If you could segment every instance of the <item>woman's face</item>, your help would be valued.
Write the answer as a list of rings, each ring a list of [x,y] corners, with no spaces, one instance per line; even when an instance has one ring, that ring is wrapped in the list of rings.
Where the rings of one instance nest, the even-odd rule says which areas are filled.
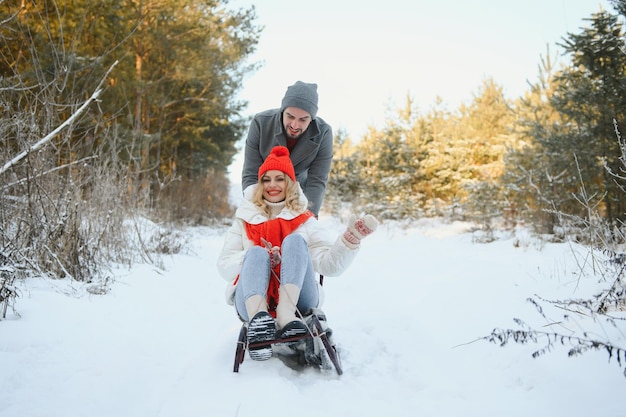
[[[286,191],[285,191],[287,184],[286,179],[286,175],[284,172],[277,170],[268,170],[261,178],[261,182],[263,189],[263,198],[268,201],[274,203],[285,200],[286,196]]]

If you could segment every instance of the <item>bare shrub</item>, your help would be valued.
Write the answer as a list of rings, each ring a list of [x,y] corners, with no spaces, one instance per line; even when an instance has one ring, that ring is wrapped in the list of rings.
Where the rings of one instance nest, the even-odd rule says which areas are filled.
[[[165,184],[161,184],[155,211],[158,218],[168,222],[179,222],[183,221],[192,225],[210,224],[232,215],[233,209],[229,202],[229,189],[230,183],[223,172],[210,171],[203,177],[191,179],[178,179]]]
[[[18,295],[18,291],[14,285],[14,283],[16,276],[16,270],[10,263],[10,259],[4,254],[0,253],[0,319],[5,319],[9,305],[13,306],[15,302],[15,299]]]
[[[38,152],[28,154],[26,158],[8,172],[9,182],[0,188],[0,248],[12,258],[13,263],[22,265],[34,274],[55,278],[69,278],[90,282],[107,262],[130,263],[135,248],[127,248],[122,223],[127,213],[124,209],[127,205],[124,184],[123,166],[117,163],[113,152],[106,153],[97,148],[91,157],[57,166],[56,162],[60,159],[59,150],[68,143],[61,141]],[[39,138],[26,135],[19,142],[28,144]]]

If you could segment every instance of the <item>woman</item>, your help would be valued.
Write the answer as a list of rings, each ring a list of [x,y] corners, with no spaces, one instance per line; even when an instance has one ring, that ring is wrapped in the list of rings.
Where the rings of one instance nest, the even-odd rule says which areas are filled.
[[[243,200],[235,215],[235,221],[226,234],[224,245],[217,262],[220,274],[229,282],[227,289],[227,301],[235,306],[239,317],[248,324],[247,336],[249,344],[285,337],[306,334],[308,329],[296,312],[304,313],[320,305],[321,288],[316,281],[316,272],[326,276],[340,275],[351,263],[358,252],[361,240],[377,228],[378,222],[373,216],[367,215],[357,220],[355,216],[351,216],[348,228],[340,237],[333,239],[320,225],[312,212],[307,209],[308,201],[295,178],[295,172],[286,147],[276,146],[258,169],[258,185],[246,189]],[[249,349],[250,358],[257,360],[267,360],[273,355],[271,345],[255,349]]]

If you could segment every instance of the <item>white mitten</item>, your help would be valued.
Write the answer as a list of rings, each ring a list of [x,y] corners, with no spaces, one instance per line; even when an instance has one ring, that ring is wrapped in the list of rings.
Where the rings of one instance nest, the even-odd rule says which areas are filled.
[[[366,215],[358,219],[353,213],[349,219],[347,228],[342,237],[344,244],[351,249],[356,249],[360,244],[361,240],[375,231],[379,223],[375,217],[371,215]]]

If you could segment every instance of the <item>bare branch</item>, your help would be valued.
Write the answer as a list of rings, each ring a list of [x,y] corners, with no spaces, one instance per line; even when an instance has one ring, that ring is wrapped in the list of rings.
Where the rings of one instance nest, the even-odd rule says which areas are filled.
[[[0,174],[2,174],[16,164],[30,153],[36,151],[44,146],[51,140],[61,131],[75,120],[88,106],[91,102],[96,100],[102,91],[102,85],[114,67],[117,65],[118,61],[115,61],[111,66],[103,77],[92,95],[79,109],[60,125],[51,132],[28,149],[24,151],[5,164],[0,170]]]
[[[46,171],[42,173],[30,178],[32,180],[60,170],[79,163],[84,162],[88,160],[98,158],[98,156],[90,156],[85,158],[62,165]],[[23,178],[23,179],[4,185],[0,189],[7,189],[11,187],[23,183],[29,179]]]

